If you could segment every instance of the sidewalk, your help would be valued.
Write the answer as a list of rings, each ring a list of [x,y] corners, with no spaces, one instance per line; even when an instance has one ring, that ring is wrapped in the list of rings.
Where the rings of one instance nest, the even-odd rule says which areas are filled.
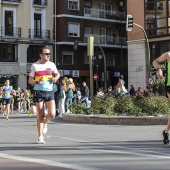
[[[100,115],[96,116],[92,115],[85,115],[67,114],[63,114],[62,119],[66,121],[78,122],[87,123],[104,124],[122,125],[166,125],[168,121],[168,117],[130,117],[126,116],[122,117],[114,116],[104,116]]]

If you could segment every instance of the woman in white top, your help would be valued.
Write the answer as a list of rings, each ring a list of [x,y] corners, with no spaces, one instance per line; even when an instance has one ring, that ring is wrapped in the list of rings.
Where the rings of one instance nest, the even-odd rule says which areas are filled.
[[[64,79],[62,79],[61,82],[60,91],[58,95],[59,95],[59,114],[62,116],[63,113],[65,113],[65,101],[66,97],[65,93],[66,87],[66,83]]]

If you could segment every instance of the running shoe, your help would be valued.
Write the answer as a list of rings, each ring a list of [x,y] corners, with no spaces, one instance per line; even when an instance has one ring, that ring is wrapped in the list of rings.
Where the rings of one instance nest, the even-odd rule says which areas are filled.
[[[44,124],[43,130],[43,134],[46,134],[47,132],[47,124],[48,123]]]
[[[41,137],[38,137],[38,142],[37,140],[38,144],[45,144],[45,142],[43,138],[43,136],[39,136]]]
[[[30,110],[28,113],[28,116],[32,116],[32,112]]]
[[[163,132],[163,138],[164,136],[163,143],[165,144],[169,144],[169,134],[165,132],[165,129]]]
[[[9,120],[9,117],[6,117],[6,120]]]
[[[2,111],[2,115],[4,116],[4,111]]]
[[[37,126],[37,121],[35,121],[34,124],[34,126]]]

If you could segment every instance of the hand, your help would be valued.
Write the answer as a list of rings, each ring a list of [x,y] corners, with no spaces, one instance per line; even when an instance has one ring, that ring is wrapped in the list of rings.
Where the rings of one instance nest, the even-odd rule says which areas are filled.
[[[42,84],[43,82],[43,77],[42,77],[38,80],[38,84]]]
[[[162,78],[163,77],[163,73],[161,69],[159,69],[156,74],[158,78]]]
[[[56,81],[56,77],[53,77],[48,79],[50,80],[54,83],[56,83],[57,79]]]

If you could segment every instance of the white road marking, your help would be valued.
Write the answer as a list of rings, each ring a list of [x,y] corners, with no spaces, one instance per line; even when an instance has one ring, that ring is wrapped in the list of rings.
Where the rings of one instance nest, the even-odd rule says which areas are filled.
[[[3,158],[11,159],[21,161],[36,163],[41,164],[52,166],[60,167],[65,168],[70,168],[76,170],[101,170],[97,168],[86,167],[80,166],[79,165],[67,164],[59,162],[40,159],[35,158],[31,158],[27,157],[17,156],[6,154],[0,153],[0,157]]]

